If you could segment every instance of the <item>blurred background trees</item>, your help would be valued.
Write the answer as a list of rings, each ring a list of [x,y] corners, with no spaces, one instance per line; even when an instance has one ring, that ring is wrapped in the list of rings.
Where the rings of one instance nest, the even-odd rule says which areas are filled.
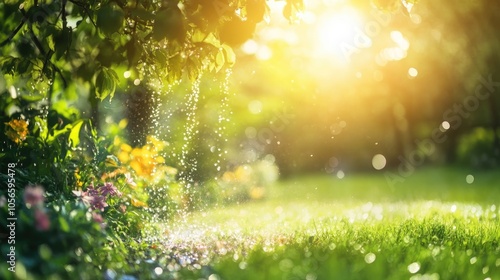
[[[134,147],[143,145],[147,134],[154,134],[171,143],[171,157],[166,159],[173,166],[183,152],[195,168],[195,179],[202,181],[240,164],[266,157],[275,160],[284,175],[299,172],[330,172],[357,170],[373,170],[372,157],[381,153],[387,160],[387,168],[397,167],[403,158],[418,150],[418,141],[431,139],[434,131],[439,131],[446,140],[435,144],[435,150],[425,156],[425,163],[460,163],[477,167],[498,167],[500,154],[498,96],[500,38],[496,35],[498,2],[484,0],[453,5],[432,1],[366,1],[356,0],[294,1],[139,1],[135,2],[109,1],[86,3],[75,1],[11,1],[0,3],[2,57],[1,61],[2,123],[29,112],[45,117],[51,116],[50,125],[60,127],[89,117],[103,134],[109,133],[123,117],[128,120],[126,136]],[[186,105],[194,90],[193,83],[199,83],[199,99],[194,108]],[[187,122],[191,122],[193,138],[185,148]],[[486,100],[471,100],[479,85]],[[232,74],[227,74],[226,67],[233,65]],[[192,112],[196,117],[187,119]]]

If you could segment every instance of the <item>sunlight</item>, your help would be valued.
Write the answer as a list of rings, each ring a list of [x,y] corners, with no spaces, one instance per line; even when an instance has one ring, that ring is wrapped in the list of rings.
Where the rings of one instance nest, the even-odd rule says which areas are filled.
[[[352,50],[361,46],[356,46],[355,38],[363,35],[361,27],[361,19],[359,13],[354,9],[350,7],[345,7],[333,13],[328,13],[322,16],[318,19],[316,32],[317,32],[318,45],[317,54],[322,55],[334,56],[343,59],[348,60],[348,56],[352,51]],[[363,43],[366,44],[371,44],[371,40]]]

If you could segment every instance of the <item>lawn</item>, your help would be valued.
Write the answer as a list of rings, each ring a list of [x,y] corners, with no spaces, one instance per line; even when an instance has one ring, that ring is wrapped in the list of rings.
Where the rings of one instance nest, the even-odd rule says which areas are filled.
[[[452,168],[428,168],[417,172],[398,185],[390,186],[382,173],[362,174],[348,174],[342,179],[324,175],[313,175],[285,179],[267,190],[265,199],[191,213],[183,219],[165,226],[165,237],[152,239],[157,245],[165,249],[166,254],[152,260],[153,265],[162,268],[155,270],[159,278],[256,279],[500,279],[500,231],[498,198],[500,194],[499,182],[500,176],[494,172],[474,172]],[[470,173],[475,177],[470,185],[465,179]]]

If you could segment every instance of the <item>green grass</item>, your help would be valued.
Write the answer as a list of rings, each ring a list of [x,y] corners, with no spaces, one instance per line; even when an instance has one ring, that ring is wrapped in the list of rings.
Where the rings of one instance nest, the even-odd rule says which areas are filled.
[[[419,171],[400,184],[392,187],[388,185],[383,173],[363,174],[348,174],[343,180],[323,175],[292,178],[283,181],[269,189],[265,200],[257,201],[192,213],[182,221],[178,221],[166,227],[167,238],[158,240],[170,255],[157,261],[164,262],[166,268],[161,276],[168,277],[223,279],[500,279],[500,224],[499,220],[500,176],[492,172],[474,173],[475,179],[472,184],[466,184],[465,177],[469,173],[463,170],[438,168]]]

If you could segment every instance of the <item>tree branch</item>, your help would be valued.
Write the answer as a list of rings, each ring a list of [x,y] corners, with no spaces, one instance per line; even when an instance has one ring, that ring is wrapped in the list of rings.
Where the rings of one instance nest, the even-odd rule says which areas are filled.
[[[24,25],[27,20],[27,17],[23,16],[20,23],[13,31],[9,37],[0,43],[0,47],[2,47],[4,46],[12,40]]]

